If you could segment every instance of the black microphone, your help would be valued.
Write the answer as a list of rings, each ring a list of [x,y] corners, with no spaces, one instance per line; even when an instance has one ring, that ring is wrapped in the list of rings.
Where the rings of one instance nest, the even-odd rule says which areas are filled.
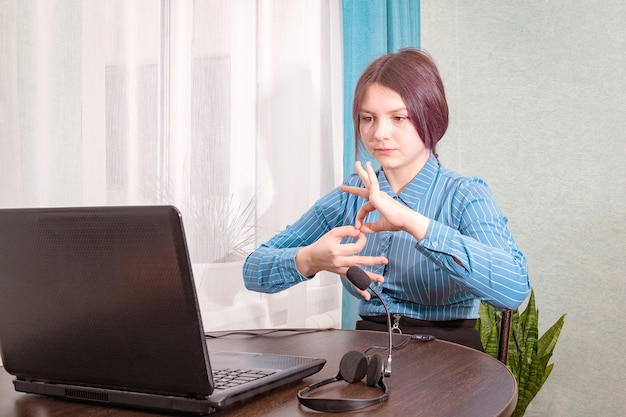
[[[390,313],[388,308],[385,302],[378,293],[377,291],[370,286],[371,280],[365,271],[357,266],[352,266],[348,268],[346,275],[350,282],[355,285],[358,289],[363,290],[369,289],[381,302],[386,312],[388,328],[389,340],[387,364],[384,368],[384,375],[388,378],[391,374],[392,350],[392,337]]]

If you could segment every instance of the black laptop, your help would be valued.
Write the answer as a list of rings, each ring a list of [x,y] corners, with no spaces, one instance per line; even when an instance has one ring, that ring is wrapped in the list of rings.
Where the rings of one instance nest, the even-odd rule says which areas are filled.
[[[173,206],[0,209],[0,343],[3,365],[8,372],[15,375],[14,387],[18,391],[84,401],[149,409],[206,414],[252,398],[277,387],[302,379],[319,371],[326,364],[324,359],[235,352],[208,352],[180,212]],[[244,370],[244,376],[230,377],[230,384],[218,383],[217,375]]]

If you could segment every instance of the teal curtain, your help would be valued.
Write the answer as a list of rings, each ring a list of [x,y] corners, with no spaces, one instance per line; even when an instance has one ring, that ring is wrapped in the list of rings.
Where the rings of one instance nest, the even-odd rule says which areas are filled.
[[[342,0],[344,59],[344,154],[343,163],[344,175],[348,175],[353,172],[355,150],[354,139],[354,128],[352,120],[352,103],[354,89],[360,75],[367,65],[376,58],[386,53],[395,51],[404,47],[419,47],[420,41],[420,0]],[[357,300],[344,290],[342,298],[342,328],[353,329],[358,316],[357,309]]]

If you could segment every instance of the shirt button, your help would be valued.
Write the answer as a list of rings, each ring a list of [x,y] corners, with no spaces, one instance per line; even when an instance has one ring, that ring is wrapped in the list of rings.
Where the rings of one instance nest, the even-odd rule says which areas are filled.
[[[438,244],[436,241],[432,243],[433,247],[437,247],[438,245]]]

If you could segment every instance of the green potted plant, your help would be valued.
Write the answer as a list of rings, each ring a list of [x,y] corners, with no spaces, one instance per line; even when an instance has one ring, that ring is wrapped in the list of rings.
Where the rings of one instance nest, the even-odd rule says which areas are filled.
[[[534,291],[532,290],[525,310],[520,314],[518,309],[512,310],[507,366],[516,379],[518,387],[518,401],[512,417],[519,417],[523,416],[529,404],[542,387],[552,371],[554,364],[549,362],[559,337],[566,315],[564,314],[540,337],[538,327],[539,312],[535,303]],[[486,353],[497,358],[499,337],[502,314],[491,306],[483,302],[480,307],[477,325],[481,335],[481,340]]]

